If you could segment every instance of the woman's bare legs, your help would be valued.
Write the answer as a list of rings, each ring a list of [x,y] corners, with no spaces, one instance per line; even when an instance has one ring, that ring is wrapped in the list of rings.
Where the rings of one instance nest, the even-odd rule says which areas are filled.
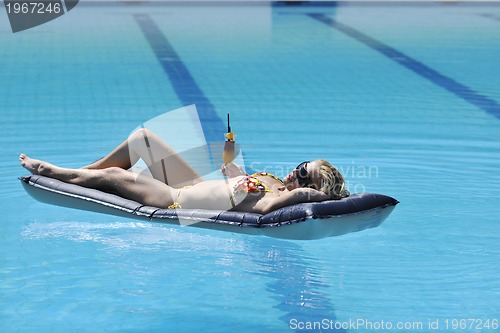
[[[118,167],[124,169],[128,169],[136,163],[140,158],[145,162],[154,178],[166,184],[176,187],[187,185],[191,185],[203,181],[202,177],[171,147],[161,140],[161,138],[150,130],[144,128],[135,132],[126,140],[105,157],[89,165],[82,168],[85,169],[104,169],[112,167]]]
[[[147,205],[166,208],[173,203],[172,197],[176,190],[169,186],[157,180],[150,177],[135,174],[119,167],[112,167],[101,169],[74,169],[62,168],[43,161],[32,159],[22,153],[19,158],[21,165],[34,174],[38,174],[60,180],[65,182],[116,194],[125,198]]]

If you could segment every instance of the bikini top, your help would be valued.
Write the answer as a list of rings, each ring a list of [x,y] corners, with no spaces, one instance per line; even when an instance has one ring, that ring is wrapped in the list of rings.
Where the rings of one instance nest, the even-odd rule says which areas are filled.
[[[248,193],[251,192],[272,192],[272,189],[267,186],[267,185],[257,178],[257,176],[266,176],[271,178],[279,182],[284,185],[283,181],[276,176],[270,173],[264,172],[259,172],[251,175],[248,175],[239,180],[235,185],[233,189],[233,194],[244,192]]]

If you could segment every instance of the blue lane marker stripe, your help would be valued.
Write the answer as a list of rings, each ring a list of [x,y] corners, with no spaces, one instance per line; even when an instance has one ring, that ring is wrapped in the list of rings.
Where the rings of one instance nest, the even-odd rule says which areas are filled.
[[[496,101],[486,96],[481,94],[449,77],[442,74],[424,64],[389,46],[351,27],[336,21],[322,14],[312,13],[307,15],[355,39],[380,53],[424,78],[452,93],[471,104],[483,110],[500,120],[500,104]]]
[[[227,128],[217,114],[214,107],[206,97],[166,37],[148,14],[134,14],[133,16],[150,45],[163,69],[168,76],[178,97],[184,105],[196,104],[201,124],[207,143],[223,141],[223,135]]]

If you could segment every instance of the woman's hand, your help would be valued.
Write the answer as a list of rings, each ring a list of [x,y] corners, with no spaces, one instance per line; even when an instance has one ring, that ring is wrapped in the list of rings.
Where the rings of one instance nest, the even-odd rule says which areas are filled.
[[[241,167],[234,163],[229,163],[221,166],[220,171],[224,176],[231,178],[244,175],[248,175],[246,173]]]

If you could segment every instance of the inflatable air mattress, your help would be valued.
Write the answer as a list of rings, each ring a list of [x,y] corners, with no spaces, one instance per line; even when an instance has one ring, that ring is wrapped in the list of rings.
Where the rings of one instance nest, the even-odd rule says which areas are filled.
[[[20,178],[22,184],[29,195],[41,202],[61,206],[85,210],[148,221],[192,226],[246,234],[261,235],[285,239],[303,240],[318,239],[345,234],[379,226],[390,214],[398,203],[396,199],[385,195],[369,193],[355,194],[339,200],[298,204],[282,208],[264,215],[244,212],[189,209],[164,209],[148,206],[111,194],[75,185],[38,175],[33,175]]]

